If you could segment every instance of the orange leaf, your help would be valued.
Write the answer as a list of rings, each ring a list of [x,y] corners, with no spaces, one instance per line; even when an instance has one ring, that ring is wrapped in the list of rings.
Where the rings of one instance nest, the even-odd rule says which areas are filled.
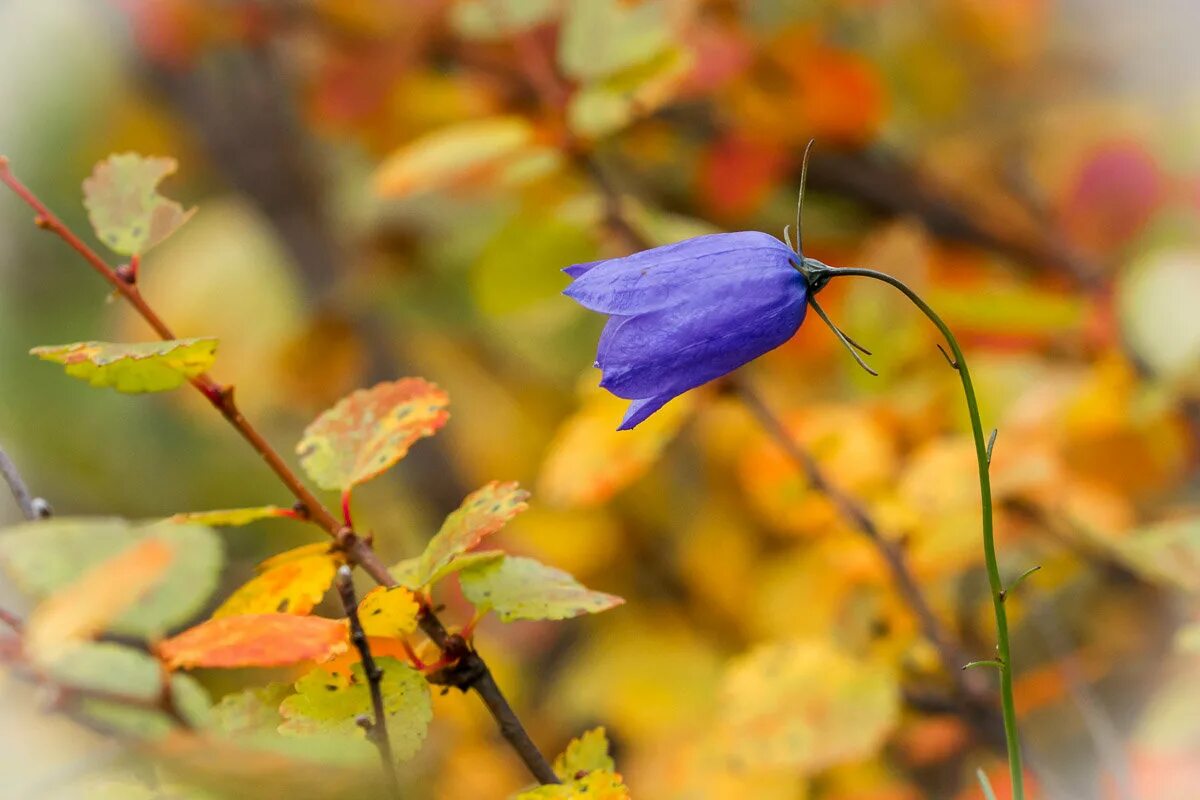
[[[212,618],[271,613],[283,613],[306,616],[322,598],[332,583],[339,561],[328,554],[323,554],[286,561],[262,573],[239,588],[212,614]]]
[[[218,618],[207,621],[161,643],[158,653],[171,669],[201,667],[223,668],[284,666],[304,661],[322,659],[342,651],[347,647],[345,626],[341,621],[284,614],[259,614]]]
[[[404,457],[413,443],[419,439],[433,434],[444,425],[449,415],[446,409],[449,399],[444,391],[420,378],[404,378],[396,381],[380,383],[369,389],[354,391],[310,424],[297,448],[304,470],[324,489],[346,491],[377,476]]]
[[[117,555],[94,566],[76,581],[47,598],[31,615],[24,637],[24,646],[34,660],[43,663],[54,660],[69,645],[78,640],[90,638],[102,630],[156,585],[172,562],[175,552],[169,544],[157,538],[146,538]]]

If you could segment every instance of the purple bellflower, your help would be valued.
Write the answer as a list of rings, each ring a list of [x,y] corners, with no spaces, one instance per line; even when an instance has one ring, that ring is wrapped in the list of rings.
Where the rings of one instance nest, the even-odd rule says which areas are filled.
[[[791,339],[805,319],[809,289],[806,277],[796,267],[797,255],[779,239],[761,232],[737,232],[701,236],[624,257],[574,265],[563,270],[574,279],[564,293],[588,309],[610,316],[599,340],[595,366],[602,370],[601,385],[616,396],[632,400],[618,430],[632,429],[676,396],[729,373]]]

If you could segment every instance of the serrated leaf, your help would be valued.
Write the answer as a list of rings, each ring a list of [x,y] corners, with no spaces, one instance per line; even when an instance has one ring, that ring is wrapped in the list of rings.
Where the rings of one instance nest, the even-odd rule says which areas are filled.
[[[234,527],[243,526],[259,520],[292,516],[292,509],[269,505],[260,507],[189,512],[181,512],[168,517],[165,521],[177,524],[199,524],[217,527]]]
[[[576,0],[567,4],[564,21],[561,27],[558,51],[559,65],[568,76],[585,81],[604,77],[649,60],[671,45],[673,39],[669,4],[663,0],[648,0],[634,5],[620,0]]]
[[[132,153],[113,155],[96,165],[91,175],[83,183],[84,203],[96,235],[114,252],[125,255],[143,254],[170,235],[195,213],[195,208],[185,211],[180,204],[158,194],[157,187],[162,180],[176,171],[177,163],[172,158],[146,157]]]
[[[516,482],[499,482],[493,481],[467,496],[458,509],[447,516],[438,532],[430,540],[420,558],[417,581],[419,586],[427,585],[457,558],[475,546],[485,537],[501,529],[508,521],[527,508],[528,492],[519,488]]]
[[[103,631],[161,580],[176,554],[174,548],[158,538],[146,538],[132,544],[125,550],[91,567],[77,580],[58,590],[35,608],[26,625],[23,637],[23,648],[31,659],[43,666],[54,662],[81,640],[89,639]]]
[[[399,637],[416,629],[419,607],[411,592],[403,587],[387,587],[379,586],[368,592],[359,604],[358,613],[362,628],[368,637]]]
[[[759,647],[733,662],[726,673],[721,704],[721,729],[730,757],[748,767],[777,767],[814,772],[838,764],[867,758],[877,751],[899,721],[899,686],[891,667],[853,658],[823,641],[770,643]]]
[[[169,544],[176,555],[159,584],[117,619],[109,628],[115,633],[146,638],[154,638],[192,618],[201,609],[216,586],[223,563],[220,539],[207,526],[159,524],[136,526],[122,519],[56,517],[49,520],[15,526],[0,532],[0,566],[22,590],[40,600],[76,581],[91,568],[146,538],[154,538]]]
[[[346,650],[346,628],[342,622],[318,617],[281,614],[259,614],[211,619],[160,643],[158,653],[170,669],[202,667],[220,668],[285,666],[305,661],[322,659]]]
[[[540,470],[537,488],[539,499],[559,507],[589,507],[601,504],[644,474],[680,430],[695,405],[694,392],[673,399],[634,430],[617,432],[616,428],[629,402],[597,389],[589,389],[580,408],[560,425],[548,449]]]
[[[279,732],[301,735],[317,733],[342,733],[363,736],[364,732],[355,720],[362,715],[374,718],[368,684],[361,664],[355,664],[350,675],[329,673],[322,670],[314,670],[295,683],[296,694],[285,699],[279,708],[284,719]],[[416,753],[424,739],[432,716],[432,703],[428,683],[421,673],[393,658],[384,657],[377,659],[377,666],[382,670],[381,689],[393,753],[397,760],[405,760]]]
[[[68,375],[87,381],[92,387],[110,387],[125,393],[139,393],[165,391],[177,388],[189,379],[206,371],[213,363],[218,342],[212,338],[194,338],[130,344],[90,341],[64,345],[35,347],[29,353],[43,360],[63,364]]]
[[[516,800],[630,800],[630,792],[623,782],[622,775],[608,771],[595,771],[569,783],[544,785],[519,794]]]
[[[599,727],[586,732],[579,737],[571,740],[566,749],[554,762],[554,769],[557,775],[565,781],[575,780],[578,776],[595,771],[615,772],[615,764],[609,753],[609,744],[604,727]]]
[[[436,432],[448,419],[448,397],[441,389],[419,378],[406,378],[395,381],[381,383],[369,389],[358,390],[344,398],[310,424],[296,450],[308,475],[324,489],[346,491],[380,474],[404,457],[413,443]]]
[[[290,560],[263,572],[237,589],[212,615],[213,619],[240,615],[279,613],[298,615],[308,615],[331,586],[340,560],[325,554]]]
[[[464,553],[455,557],[452,561],[436,571],[426,580],[422,570],[421,557],[415,557],[399,562],[390,568],[390,572],[399,585],[414,591],[436,584],[445,577],[471,567],[493,562],[505,556],[504,551],[497,550]]]
[[[529,558],[507,556],[502,560],[462,571],[459,578],[464,595],[478,608],[494,610],[504,622],[516,620],[559,620],[590,613],[598,613],[622,604],[624,600],[616,596],[589,590],[570,575]]]
[[[562,0],[458,0],[452,7],[450,21],[456,33],[467,39],[492,40],[507,37],[551,20],[558,12]]]
[[[433,190],[448,189],[498,182],[516,183],[528,180],[555,167],[560,160],[553,150],[535,143],[535,129],[525,118],[516,116],[499,116],[463,122],[433,131],[401,147],[389,156],[374,175],[375,192],[385,197],[398,198]]]

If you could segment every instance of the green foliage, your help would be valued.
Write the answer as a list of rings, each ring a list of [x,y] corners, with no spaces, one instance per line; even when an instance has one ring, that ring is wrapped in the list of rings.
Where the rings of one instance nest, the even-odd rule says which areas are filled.
[[[490,550],[465,553],[455,556],[451,561],[435,571],[429,577],[425,574],[421,556],[406,559],[392,566],[389,570],[400,586],[415,591],[436,584],[445,577],[471,567],[493,562],[504,557],[505,553],[499,550]]]
[[[204,526],[163,524],[137,525],[115,518],[80,518],[58,517],[52,520],[19,525],[0,531],[0,566],[20,588],[37,598],[43,598],[73,583],[89,569],[116,555],[143,538],[155,537],[168,545],[177,553],[162,580],[111,626],[111,632],[145,638],[157,637],[187,621],[199,612],[215,588],[224,560],[220,540],[212,530]]]
[[[195,209],[185,211],[179,204],[160,195],[157,190],[158,184],[167,176],[175,172],[177,165],[173,158],[148,158],[132,153],[112,156],[96,165],[92,175],[83,182],[84,202],[97,236],[113,251],[128,256],[144,253],[169,236],[194,213]]]
[[[488,536],[501,529],[507,522],[527,508],[528,492],[519,488],[515,482],[493,482],[467,496],[459,508],[447,516],[440,529],[431,539],[419,559],[414,579],[418,587],[428,585],[444,574],[453,562]]]
[[[207,370],[213,363],[218,342],[210,337],[128,344],[90,341],[64,345],[35,347],[29,353],[45,360],[65,365],[67,374],[86,381],[93,387],[110,387],[125,393],[159,392],[177,388]]]
[[[494,610],[502,621],[527,620],[559,620],[607,610],[623,603],[622,598],[588,589],[567,573],[540,563],[530,558],[507,556],[501,560],[473,566],[460,572],[459,578],[464,595],[481,611]]]

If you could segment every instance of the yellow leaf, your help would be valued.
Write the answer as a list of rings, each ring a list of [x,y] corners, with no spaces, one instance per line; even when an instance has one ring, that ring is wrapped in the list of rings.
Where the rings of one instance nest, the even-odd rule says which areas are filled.
[[[298,615],[307,615],[322,598],[332,583],[339,561],[327,553],[285,561],[264,571],[235,591],[213,614],[212,618],[258,614],[282,613]]]
[[[29,353],[42,359],[65,365],[67,374],[88,381],[93,387],[111,387],[126,393],[156,392],[173,389],[207,370],[215,359],[217,340],[211,337],[128,344],[90,341],[65,345],[35,347]]]
[[[370,637],[397,637],[416,630],[419,607],[412,594],[408,589],[401,587],[390,588],[379,586],[368,592],[359,604],[358,613],[363,630]]]
[[[112,156],[97,164],[91,176],[83,182],[84,202],[96,234],[112,251],[125,255],[144,253],[170,235],[195,213],[195,208],[185,211],[181,205],[164,197],[157,192],[157,187],[163,178],[175,172],[177,165],[173,158],[145,157],[131,152]]]
[[[89,638],[101,631],[154,587],[162,578],[175,556],[173,548],[161,539],[146,538],[88,570],[78,580],[53,594],[37,607],[30,618],[24,634],[24,646],[31,658],[42,663],[51,662],[77,641]]]
[[[565,781],[574,780],[581,775],[593,771],[615,771],[615,764],[609,753],[609,744],[604,727],[599,727],[586,732],[579,737],[571,740],[566,749],[554,762],[554,769],[557,775]]]
[[[261,573],[286,563],[314,556],[323,555],[334,559],[338,565],[345,562],[343,554],[335,550],[332,542],[327,540],[300,546],[283,552],[264,560],[257,565],[256,571]]]
[[[292,516],[292,510],[275,506],[264,506],[253,508],[227,509],[191,512],[183,512],[172,515],[166,521],[178,524],[198,524],[230,527],[243,526],[259,520],[272,518]]]

